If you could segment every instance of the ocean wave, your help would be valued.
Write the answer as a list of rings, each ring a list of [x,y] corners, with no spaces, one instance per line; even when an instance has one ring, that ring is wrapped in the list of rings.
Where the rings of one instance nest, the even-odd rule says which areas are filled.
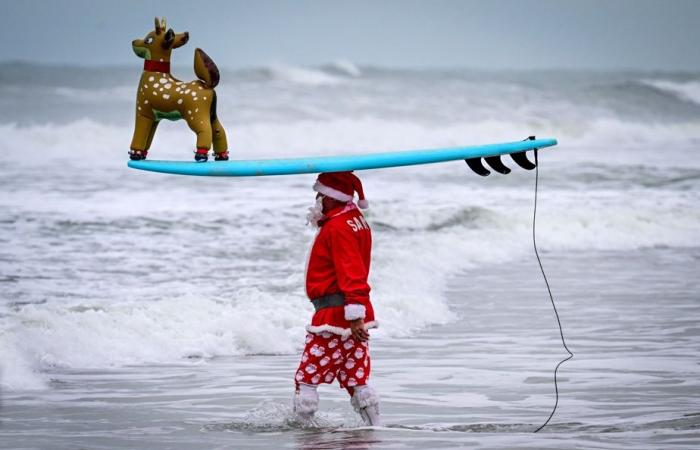
[[[556,120],[538,122],[490,119],[454,124],[432,125],[381,118],[364,117],[320,120],[303,120],[288,122],[260,122],[228,126],[231,136],[231,152],[234,158],[253,159],[323,155],[351,154],[475,145],[518,140],[529,135],[558,138],[560,146],[543,150],[559,161],[581,162],[590,161],[611,165],[628,164],[695,167],[699,162],[686,156],[700,138],[700,122],[651,123],[592,117],[586,122],[569,123]],[[130,143],[134,126],[107,124],[92,118],[83,118],[66,124],[19,125],[12,123],[0,124],[6,148],[30,148],[19,159],[10,151],[0,152],[0,160],[13,159],[17,165],[49,157],[91,161],[121,161]],[[184,122],[163,122],[156,133],[151,152],[152,158],[189,160],[195,144],[195,137]]]
[[[312,86],[335,85],[340,84],[344,82],[344,78],[339,76],[328,73],[322,70],[298,66],[279,64],[274,64],[262,69],[262,73],[266,74],[271,79],[296,84]]]
[[[700,81],[676,81],[660,79],[646,79],[639,81],[646,85],[651,86],[662,91],[667,92],[682,100],[691,102],[700,105]]]
[[[259,186],[259,197],[233,201],[252,192],[242,185],[220,201],[229,206],[224,223],[215,205],[180,205],[193,186],[210,192],[212,183],[170,184],[155,189],[151,194],[121,199],[118,192],[83,207],[53,196],[40,214],[32,214],[31,197],[8,206],[22,217],[33,217],[30,225],[14,222],[35,248],[43,249],[39,261],[31,249],[7,249],[29,265],[56,260],[55,267],[43,266],[41,285],[49,299],[43,302],[16,301],[0,321],[0,350],[3,354],[2,385],[12,389],[42,388],[49,379],[44,371],[59,368],[100,368],[147,363],[194,363],[220,355],[293,353],[299,344],[311,309],[302,292],[303,245],[277,247],[272,242],[290,242],[299,229],[293,211],[304,209],[284,206],[285,198],[271,201],[280,189],[297,197],[310,190],[283,180],[272,186]],[[442,183],[439,194],[405,181],[414,178],[405,173],[401,185],[395,177],[363,176],[373,206],[366,214],[375,231],[375,251],[370,281],[375,307],[381,326],[375,333],[380,340],[410,334],[427,325],[452,320],[444,292],[451,275],[474,266],[500,264],[531,255],[532,192],[522,188],[515,190],[476,189],[457,183]],[[556,191],[541,187],[538,238],[541,252],[633,249],[656,246],[695,246],[700,215],[692,199],[641,190],[635,193]],[[15,291],[38,283],[27,279],[27,269],[22,269],[12,282]],[[178,280],[178,261],[187,259],[189,279]],[[199,241],[197,256],[177,247],[187,241]],[[203,281],[211,267],[220,267],[225,260],[222,276]],[[119,216],[141,214],[141,219],[104,220],[105,215]],[[128,268],[137,267],[144,271],[136,283]],[[107,267],[95,270],[99,259],[124,268]],[[51,293],[67,289],[74,293],[62,299]],[[75,273],[80,278],[57,281],[67,273]],[[140,230],[131,239],[120,230]],[[99,242],[99,251],[93,256],[87,251]],[[56,232],[61,234],[60,244],[55,242]]]
[[[322,69],[327,72],[343,76],[347,76],[356,78],[362,76],[362,71],[358,66],[347,60],[337,60],[323,66],[322,65]]]
[[[0,185],[6,194],[0,200],[5,215],[0,231],[11,240],[2,249],[12,257],[0,260],[0,270],[14,298],[0,318],[3,387],[22,389],[46,386],[46,371],[56,367],[107,367],[145,363],[194,363],[213,356],[258,353],[288,353],[296,351],[311,308],[303,295],[303,256],[311,237],[303,234],[304,209],[313,201],[312,176],[239,179],[194,178],[147,174],[125,168],[132,127],[105,124],[91,118],[60,125],[0,125],[6,147],[26,149],[18,158],[16,151],[0,151]],[[442,147],[513,140],[533,133],[557,136],[561,146],[541,151],[538,241],[542,252],[632,249],[657,246],[694,246],[700,217],[696,170],[688,156],[700,137],[699,123],[653,124],[596,118],[586,122],[486,120],[457,124],[427,125],[404,120],[366,118],[239,124],[231,128],[233,158],[266,158]],[[516,169],[507,176],[476,177],[460,162],[361,173],[371,207],[366,216],[375,229],[375,250],[370,280],[380,327],[376,333],[381,338],[406,335],[428,325],[453,320],[444,290],[450,277],[468,268],[531,257],[532,173]],[[152,158],[190,160],[195,138],[183,123],[162,123],[154,143]],[[615,169],[637,171],[615,185]],[[683,191],[675,190],[678,184],[690,187]]]
[[[107,101],[118,101],[135,100],[136,96],[136,87],[135,86],[119,86],[100,88],[86,88],[68,87],[62,86],[54,88],[53,91],[57,96],[65,98],[75,102],[84,102],[89,103]]]

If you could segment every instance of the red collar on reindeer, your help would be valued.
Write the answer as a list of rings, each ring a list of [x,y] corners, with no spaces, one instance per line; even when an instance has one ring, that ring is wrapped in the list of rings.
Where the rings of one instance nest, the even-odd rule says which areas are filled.
[[[144,60],[144,70],[147,71],[166,73],[170,74],[170,62],[166,62],[149,60]]]

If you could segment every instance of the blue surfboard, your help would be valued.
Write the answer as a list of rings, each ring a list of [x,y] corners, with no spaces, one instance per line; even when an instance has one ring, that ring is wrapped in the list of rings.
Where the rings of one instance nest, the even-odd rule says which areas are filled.
[[[202,163],[194,162],[149,160],[129,161],[127,166],[136,169],[171,174],[202,176],[237,177],[281,175],[362,170],[435,163],[457,160],[465,160],[474,171],[481,175],[487,175],[491,172],[482,165],[481,158],[494,170],[500,173],[507,173],[511,171],[500,160],[500,155],[511,155],[514,161],[523,168],[531,169],[536,166],[524,155],[528,150],[539,149],[556,145],[557,141],[551,138],[539,139],[530,138],[523,141],[475,146],[404,151],[368,154],[277,159],[216,161]]]

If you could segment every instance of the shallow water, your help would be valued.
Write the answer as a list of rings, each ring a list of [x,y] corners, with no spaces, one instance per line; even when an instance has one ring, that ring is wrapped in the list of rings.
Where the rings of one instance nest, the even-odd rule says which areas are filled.
[[[537,435],[532,433],[547,417],[554,403],[552,369],[563,355],[556,322],[534,256],[506,266],[492,265],[469,271],[449,280],[447,296],[455,316],[449,323],[430,327],[415,335],[388,339],[374,333],[372,380],[381,393],[385,428],[361,429],[344,392],[333,385],[321,387],[321,412],[313,424],[296,424],[290,413],[292,377],[299,355],[255,355],[197,360],[189,364],[139,366],[105,370],[52,370],[50,387],[46,391],[4,392],[1,424],[7,448],[259,448],[485,448],[669,448],[693,448],[700,443],[700,365],[698,361],[700,311],[698,274],[700,248],[682,250],[661,248],[630,252],[582,253],[546,253],[542,256],[564,328],[565,338],[576,357],[562,366],[559,373],[560,403],[551,423]]]

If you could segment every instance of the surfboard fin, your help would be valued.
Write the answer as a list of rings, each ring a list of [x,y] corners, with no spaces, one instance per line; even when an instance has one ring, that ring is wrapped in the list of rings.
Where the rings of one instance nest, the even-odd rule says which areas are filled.
[[[487,164],[495,171],[501,174],[508,174],[512,170],[505,166],[498,155],[484,158]],[[465,159],[465,161],[470,168],[472,170],[476,173],[481,176],[487,176],[492,172],[483,165],[481,158],[471,158],[469,159]]]
[[[526,151],[521,151],[523,152],[513,153],[509,156],[522,168],[528,170],[533,170],[536,166],[536,162],[534,163],[529,160],[526,155]],[[524,139],[524,141],[535,140],[537,136],[529,136],[528,138]],[[534,150],[537,151],[536,147]],[[534,159],[537,161],[537,158]]]
[[[499,155],[495,156],[487,157],[485,159],[486,162],[492,169],[501,174],[507,174],[511,172],[511,169],[505,166],[502,161]]]
[[[488,176],[491,172],[482,165],[481,158],[475,158],[465,159],[465,161],[471,170],[481,176]]]
[[[535,163],[531,162],[526,155],[526,151],[515,153],[511,153],[511,158],[522,168],[527,170],[531,170],[536,167]]]

